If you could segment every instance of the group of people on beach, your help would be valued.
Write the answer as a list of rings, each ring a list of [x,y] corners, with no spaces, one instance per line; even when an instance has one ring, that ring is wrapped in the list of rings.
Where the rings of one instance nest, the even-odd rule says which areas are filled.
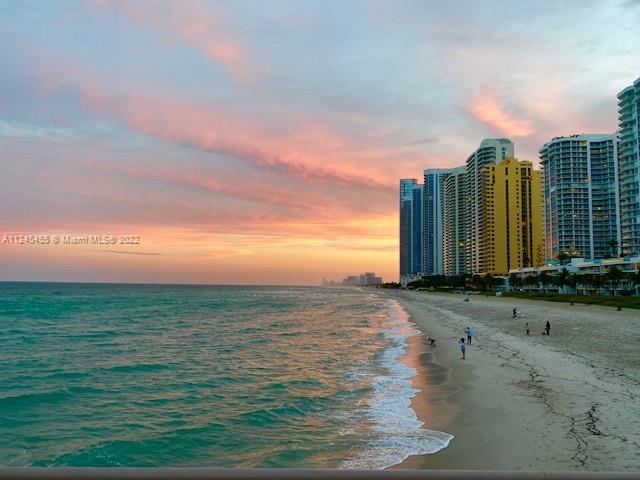
[[[464,332],[466,336],[466,341],[464,337],[462,337],[458,340],[458,344],[461,352],[461,357],[464,361],[466,358],[466,347],[472,344],[473,332],[471,327],[467,326]],[[523,317],[517,306],[513,310],[513,319],[519,319]],[[547,320],[544,328],[543,335],[550,336],[550,330],[551,326],[549,321]],[[528,321],[525,327],[526,335],[530,335],[530,327]],[[432,345],[433,347],[436,339],[428,339],[433,340]]]
[[[524,316],[521,312],[517,306],[512,310],[513,319],[519,320]],[[544,328],[543,335],[550,335],[550,330],[551,326],[549,321],[547,320]],[[526,322],[525,329],[526,335],[529,336],[530,334],[530,329],[529,322]]]
[[[465,337],[461,337],[457,342],[461,352],[461,359],[466,360],[466,352],[467,346],[472,345],[473,332],[471,327],[467,326],[464,332],[466,336],[466,341]],[[519,320],[524,316],[521,312],[517,306],[513,310],[513,318]],[[551,326],[549,321],[547,320],[544,328],[543,335],[550,336],[550,330]],[[530,335],[530,329],[529,322],[526,322],[525,329],[526,335]],[[431,347],[435,346],[435,339],[430,338],[427,340],[431,341]]]

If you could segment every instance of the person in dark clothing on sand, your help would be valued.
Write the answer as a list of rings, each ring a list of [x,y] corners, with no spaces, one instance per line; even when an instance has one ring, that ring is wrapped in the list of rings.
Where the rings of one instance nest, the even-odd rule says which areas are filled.
[[[530,334],[530,329],[528,321],[526,324],[526,335],[529,336]]]
[[[550,323],[551,322],[547,321],[545,327],[545,331],[547,336],[550,335]]]

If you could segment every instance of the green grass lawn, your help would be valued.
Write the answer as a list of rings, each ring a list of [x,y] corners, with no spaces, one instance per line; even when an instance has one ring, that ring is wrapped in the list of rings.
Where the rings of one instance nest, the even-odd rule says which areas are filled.
[[[546,294],[533,294],[510,292],[502,296],[528,299],[554,301],[557,302],[570,302],[593,305],[599,305],[615,307],[621,305],[623,308],[640,309],[640,297],[628,296],[596,296],[574,295]]]

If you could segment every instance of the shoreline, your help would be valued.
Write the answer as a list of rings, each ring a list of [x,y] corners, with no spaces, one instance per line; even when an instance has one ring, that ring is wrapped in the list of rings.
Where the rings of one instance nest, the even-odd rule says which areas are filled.
[[[616,317],[608,307],[571,307],[567,304],[516,299],[526,318],[519,323],[509,316],[515,299],[491,297],[473,297],[468,304],[461,295],[399,291],[386,293],[388,297],[399,301],[421,333],[408,342],[405,359],[417,372],[412,384],[420,391],[412,400],[412,407],[427,429],[441,430],[454,436],[447,447],[434,454],[412,456],[393,468],[521,470],[526,471],[640,471],[640,370],[634,367],[640,363],[640,349],[626,348],[615,357],[615,346],[640,326],[640,314],[636,312],[618,312]],[[474,330],[474,342],[467,350],[467,359],[462,361],[455,341],[469,324]],[[585,331],[593,322],[609,333],[608,341],[602,346],[593,341],[594,331],[587,335]],[[549,318],[552,325],[551,337],[541,336],[541,325]],[[531,324],[533,334],[527,338],[523,333],[525,320]],[[425,343],[428,336],[437,338],[436,347],[432,348]]]

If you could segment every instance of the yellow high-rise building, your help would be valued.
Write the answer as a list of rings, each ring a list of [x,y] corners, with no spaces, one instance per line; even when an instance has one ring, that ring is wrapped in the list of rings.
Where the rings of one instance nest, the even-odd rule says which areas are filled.
[[[544,207],[542,173],[538,170],[534,170],[531,162],[508,158],[500,163],[488,165],[483,169],[483,198],[480,267],[481,273],[490,273],[498,275],[507,275],[509,270],[542,265],[544,258],[543,212]]]

